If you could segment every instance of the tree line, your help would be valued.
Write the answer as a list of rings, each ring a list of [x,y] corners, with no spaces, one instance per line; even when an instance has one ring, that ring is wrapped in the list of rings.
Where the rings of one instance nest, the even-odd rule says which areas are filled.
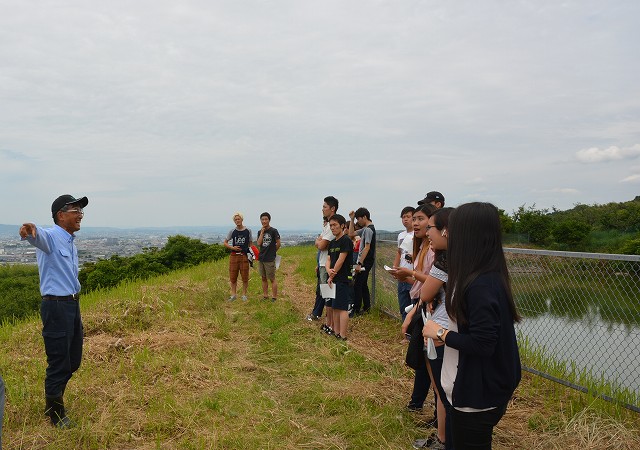
[[[602,205],[591,205],[577,204],[574,208],[564,211],[554,209],[539,209],[534,206],[522,205],[510,215],[501,210],[501,218],[503,230],[507,235],[512,234],[526,235],[528,242],[542,248],[567,251],[583,251],[640,255],[640,195],[633,200],[620,203],[610,203]]]

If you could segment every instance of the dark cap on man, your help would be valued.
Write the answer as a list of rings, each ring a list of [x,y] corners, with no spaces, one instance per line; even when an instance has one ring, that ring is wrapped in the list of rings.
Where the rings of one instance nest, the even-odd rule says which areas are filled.
[[[87,196],[77,199],[72,196],[68,194],[60,196],[54,200],[51,207],[52,215],[55,218],[57,212],[58,212],[66,206],[69,205],[76,204],[83,209],[88,204],[88,200]]]
[[[418,200],[418,205],[426,204],[434,202],[439,202],[443,204],[444,205],[445,200],[443,195],[440,192],[436,191],[432,191],[428,193],[427,193],[424,199],[419,201]]]

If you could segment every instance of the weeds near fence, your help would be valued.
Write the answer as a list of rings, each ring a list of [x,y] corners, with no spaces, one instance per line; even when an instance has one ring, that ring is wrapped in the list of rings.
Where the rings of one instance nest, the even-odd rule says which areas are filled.
[[[637,394],[633,391],[606,380],[601,376],[579,367],[574,363],[556,359],[542,346],[532,344],[528,337],[518,331],[518,342],[522,365],[530,370],[538,375],[549,377],[555,381],[577,390],[585,394],[578,396],[581,407],[588,403],[591,408],[616,418],[620,419],[628,415],[628,408],[640,403]],[[580,411],[583,408],[575,408]]]

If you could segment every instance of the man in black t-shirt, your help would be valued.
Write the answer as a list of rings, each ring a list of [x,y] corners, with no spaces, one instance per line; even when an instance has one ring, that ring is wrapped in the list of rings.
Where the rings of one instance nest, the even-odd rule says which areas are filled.
[[[252,242],[252,235],[251,231],[243,225],[243,215],[238,212],[233,215],[233,220],[237,228],[230,230],[224,242],[225,247],[231,251],[229,266],[231,293],[229,300],[232,301],[236,299],[238,274],[241,275],[243,284],[242,289],[243,293],[242,300],[247,302],[247,293],[249,278],[249,262],[247,258],[247,254]]]
[[[334,236],[334,240],[329,243],[329,253],[326,266],[328,275],[328,282],[329,286],[335,285],[335,297],[332,302],[333,316],[333,323],[336,337],[343,340],[347,340],[349,313],[350,292],[349,279],[353,256],[353,243],[349,237],[345,232],[346,220],[342,215],[336,214],[330,218],[329,223],[332,232]]]
[[[277,299],[277,283],[275,275],[276,273],[276,265],[275,260],[277,251],[280,247],[281,242],[278,230],[270,226],[271,215],[267,212],[263,212],[260,217],[262,227],[258,234],[257,242],[259,249],[258,267],[262,280],[263,299],[268,299],[268,281],[271,281],[272,289],[272,295],[271,300],[274,301]]]

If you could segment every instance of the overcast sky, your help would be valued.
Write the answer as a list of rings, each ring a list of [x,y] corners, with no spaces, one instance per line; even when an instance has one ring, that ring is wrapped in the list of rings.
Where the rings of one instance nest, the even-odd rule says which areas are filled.
[[[246,225],[258,224],[261,211],[272,212],[272,225],[282,229],[320,229],[322,199],[329,194],[338,197],[342,214],[365,205],[379,228],[399,229],[399,211],[435,189],[444,193],[448,207],[475,200],[489,201],[510,213],[522,204],[567,209],[576,205],[628,201],[640,194],[640,1],[576,1],[348,1],[74,0],[0,1],[0,223],[17,224],[28,221],[49,225],[52,199],[63,193],[90,197],[83,225],[120,227],[230,224],[233,211],[243,211]]]

